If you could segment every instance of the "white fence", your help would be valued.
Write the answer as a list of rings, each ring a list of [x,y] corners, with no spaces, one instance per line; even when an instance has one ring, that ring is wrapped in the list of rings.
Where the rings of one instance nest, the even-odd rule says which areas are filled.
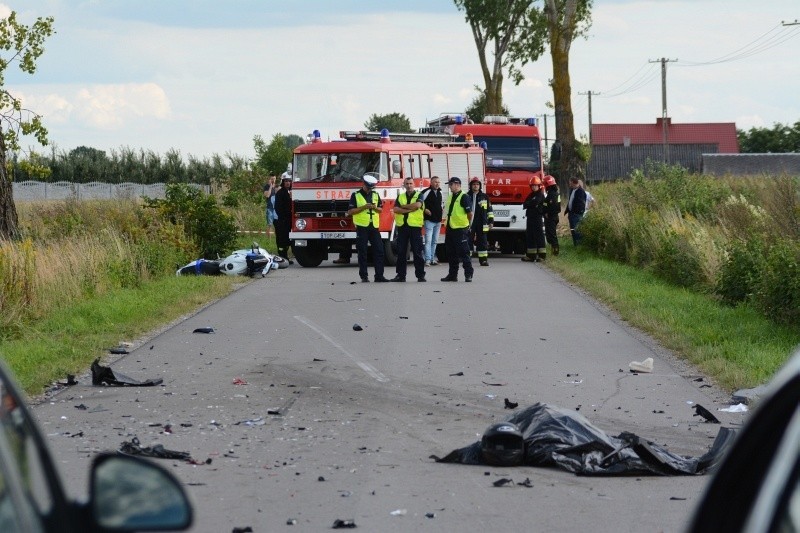
[[[161,199],[165,198],[166,184],[162,183],[156,183],[147,185],[128,182],[117,184],[113,184],[97,182],[83,183],[75,183],[62,181],[51,183],[36,181],[12,182],[13,201],[30,201],[75,199],[79,200],[98,199],[130,199],[144,196]],[[193,187],[198,188],[207,193],[209,192],[209,185],[188,184]]]

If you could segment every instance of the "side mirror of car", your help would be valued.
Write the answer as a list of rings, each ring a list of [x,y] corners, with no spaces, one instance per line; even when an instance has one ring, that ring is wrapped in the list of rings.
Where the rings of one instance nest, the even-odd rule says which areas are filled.
[[[193,518],[192,506],[184,489],[173,475],[162,467],[137,457],[106,453],[97,456],[93,463],[91,472],[89,509],[94,523],[101,528],[116,531],[147,531],[184,530],[191,526]]]

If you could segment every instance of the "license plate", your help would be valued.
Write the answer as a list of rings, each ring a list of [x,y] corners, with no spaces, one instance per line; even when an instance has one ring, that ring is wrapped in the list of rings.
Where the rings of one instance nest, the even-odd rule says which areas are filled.
[[[510,214],[510,210],[503,209],[497,210],[499,209],[497,209],[493,210],[493,212],[496,217],[508,217]]]
[[[344,239],[346,235],[342,232],[324,232],[322,233],[321,234],[321,239]]]

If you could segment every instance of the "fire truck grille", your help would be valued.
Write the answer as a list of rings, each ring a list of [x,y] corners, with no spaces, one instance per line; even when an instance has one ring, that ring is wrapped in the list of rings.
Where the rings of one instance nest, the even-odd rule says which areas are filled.
[[[323,216],[337,215],[342,216],[348,211],[349,205],[349,200],[324,200],[320,201],[294,201],[294,211],[296,215],[319,216],[320,213]]]

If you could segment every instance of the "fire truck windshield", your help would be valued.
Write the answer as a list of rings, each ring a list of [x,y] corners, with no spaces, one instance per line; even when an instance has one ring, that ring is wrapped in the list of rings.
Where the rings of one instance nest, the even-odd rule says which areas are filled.
[[[294,159],[295,181],[300,182],[360,182],[366,173],[377,174],[380,180],[385,180],[387,175],[387,163],[385,154],[375,152],[365,153],[343,152],[345,153],[336,153],[296,154]]]
[[[474,140],[479,143],[486,142],[486,167],[488,171],[518,170],[533,171],[541,171],[541,159],[540,142],[538,138],[524,137],[485,137],[475,136]]]

